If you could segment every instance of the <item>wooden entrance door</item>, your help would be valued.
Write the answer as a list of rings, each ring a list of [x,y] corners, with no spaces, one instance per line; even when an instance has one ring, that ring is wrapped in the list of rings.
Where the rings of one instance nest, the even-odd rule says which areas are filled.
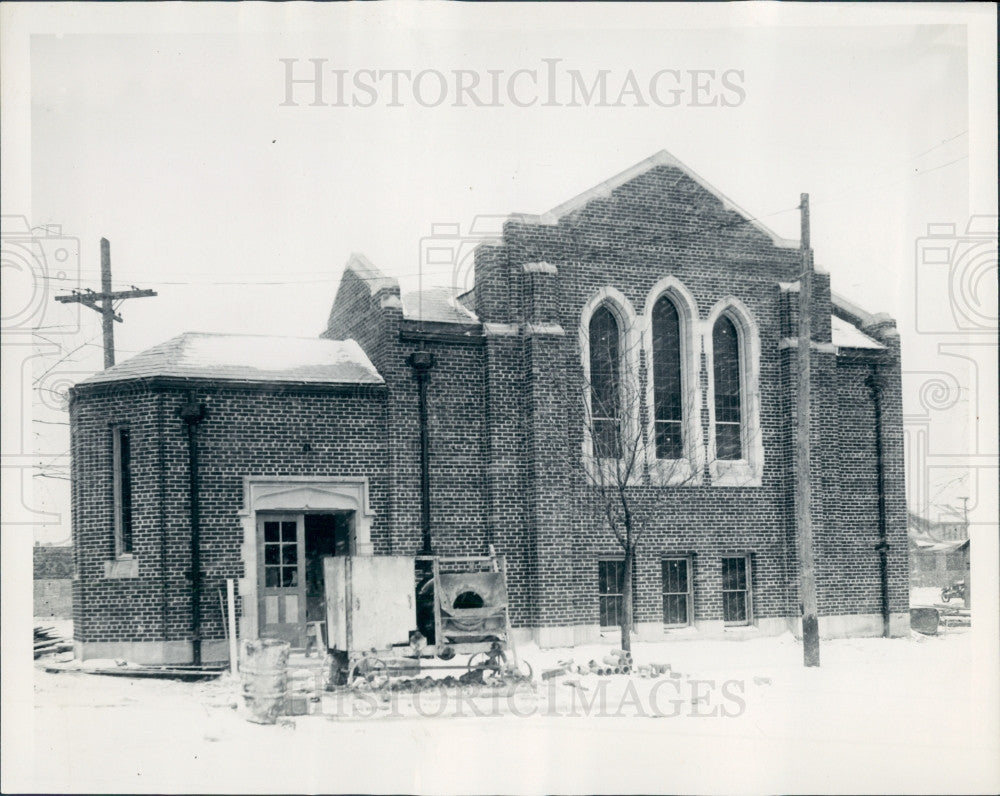
[[[306,612],[305,541],[303,516],[299,514],[274,514],[258,516],[258,595],[259,637],[264,638],[277,638],[291,642],[293,647],[304,647]]]

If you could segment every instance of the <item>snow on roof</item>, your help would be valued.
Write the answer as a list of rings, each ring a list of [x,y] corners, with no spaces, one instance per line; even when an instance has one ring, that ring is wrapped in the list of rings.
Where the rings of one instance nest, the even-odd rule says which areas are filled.
[[[874,316],[838,293],[831,291],[831,302],[833,306],[844,313],[854,317],[859,323],[866,324],[874,320]]]
[[[162,376],[170,377],[249,381],[283,381],[338,384],[351,383],[384,383],[382,378],[355,340],[338,341],[315,338],[214,334],[189,332],[162,343],[81,382],[85,384]]]
[[[908,535],[910,541],[917,547],[926,552],[941,552],[950,553],[964,548],[970,545],[969,539],[959,540],[938,540],[926,535],[919,534],[911,529]]]
[[[398,289],[398,282],[395,278],[384,275],[364,254],[354,252],[350,257],[345,267],[345,271],[349,270],[354,272],[357,277],[366,283],[371,294],[374,295],[384,289]]]
[[[406,293],[402,297],[404,319],[411,320],[433,322],[470,324],[479,322],[478,317],[459,302],[457,290],[447,287],[430,287],[423,290]]]
[[[868,349],[882,350],[886,346],[866,335],[850,323],[836,316],[831,316],[831,325],[832,343],[839,348]]]
[[[657,167],[666,166],[678,169],[718,199],[726,209],[735,212],[749,221],[751,225],[770,238],[776,247],[783,248],[799,248],[799,242],[781,237],[763,223],[756,219],[669,152],[664,149],[541,215],[514,214],[514,216],[526,221],[551,225],[580,209],[595,199],[609,196],[614,190],[634,179]]]

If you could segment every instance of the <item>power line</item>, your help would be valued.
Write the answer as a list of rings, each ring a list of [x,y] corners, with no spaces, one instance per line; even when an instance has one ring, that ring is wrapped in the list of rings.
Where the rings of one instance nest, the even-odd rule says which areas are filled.
[[[64,362],[68,358],[85,346],[91,343],[99,335],[95,334],[86,341],[82,343],[75,348],[68,352],[58,360],[39,376],[33,380],[32,385],[34,387],[54,369]]]
[[[282,285],[291,286],[306,284],[337,283],[342,280],[342,276],[320,279],[294,280],[258,280],[254,281],[246,280],[160,280],[153,277],[145,277],[144,281],[159,285],[181,286],[200,285],[239,286],[278,286]],[[379,282],[387,278],[394,278],[387,275],[379,277],[365,277],[355,274],[356,278],[362,281]],[[455,269],[451,268],[443,271],[424,271],[424,275],[441,275],[453,273]]]

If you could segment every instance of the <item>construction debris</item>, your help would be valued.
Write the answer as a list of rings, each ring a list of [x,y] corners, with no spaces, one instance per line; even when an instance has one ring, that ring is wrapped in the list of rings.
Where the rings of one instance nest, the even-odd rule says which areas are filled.
[[[34,627],[34,659],[37,659],[44,655],[72,651],[73,647],[72,642],[54,633],[54,627]]]
[[[228,669],[228,665],[214,666],[209,665],[201,666],[188,666],[178,665],[170,666],[130,665],[110,667],[87,669],[82,670],[89,674],[126,677],[166,679],[188,681],[196,681],[219,678]]]

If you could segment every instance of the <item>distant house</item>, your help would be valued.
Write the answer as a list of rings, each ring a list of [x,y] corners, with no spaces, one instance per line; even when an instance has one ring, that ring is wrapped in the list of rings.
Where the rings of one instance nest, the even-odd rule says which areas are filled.
[[[73,601],[72,596],[73,560],[73,548],[69,546],[55,546],[35,545],[33,555],[33,576],[34,582],[33,615],[39,617],[51,617],[65,619],[72,618]]]
[[[482,555],[491,547],[506,557],[511,618],[515,631],[545,647],[592,642],[617,625],[626,589],[632,588],[641,639],[668,639],[679,630],[725,638],[795,631],[800,615],[795,527],[796,457],[795,420],[801,243],[780,238],[665,151],[540,216],[512,214],[498,237],[475,251],[475,285],[408,293],[360,254],[347,263],[321,340],[185,333],[79,383],[71,391],[74,541],[78,551],[76,646],[79,656],[158,661],[226,656],[218,594],[229,578],[237,580],[240,638],[280,637],[302,646],[307,622],[323,618],[322,557],[342,555]],[[891,317],[869,313],[831,292],[830,273],[817,270],[812,293],[814,438],[810,463],[820,631],[826,635],[908,634],[909,620],[899,334]],[[625,460],[615,434],[632,430],[643,452],[627,486],[648,527],[631,585],[625,582],[621,549],[592,505],[594,488],[587,478]],[[263,306],[255,308],[263,332],[279,323]]]
[[[945,587],[965,578],[968,570],[970,557],[970,544],[966,523],[952,520],[935,522],[908,512],[908,529],[910,560],[910,585],[924,587]]]

